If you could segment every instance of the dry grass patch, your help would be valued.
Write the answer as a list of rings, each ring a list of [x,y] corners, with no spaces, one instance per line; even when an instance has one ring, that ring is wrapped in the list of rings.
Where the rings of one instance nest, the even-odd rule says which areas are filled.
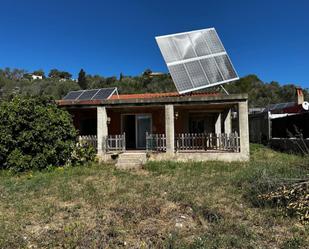
[[[218,162],[196,163],[175,163],[171,162],[149,163],[142,171],[120,171],[109,165],[90,165],[86,167],[68,168],[46,172],[35,172],[19,175],[11,175],[7,172],[0,172],[0,248],[149,248],[304,248],[308,243],[308,227],[303,225],[295,218],[287,217],[275,208],[256,206],[253,201],[256,194],[256,181],[264,177],[292,175],[296,176],[299,172],[290,168],[303,162],[303,158],[273,152],[262,147],[253,147],[252,161],[248,163],[222,163]]]

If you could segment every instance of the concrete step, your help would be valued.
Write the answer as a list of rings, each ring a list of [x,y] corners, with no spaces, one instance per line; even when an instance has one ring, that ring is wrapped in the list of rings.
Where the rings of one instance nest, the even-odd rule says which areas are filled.
[[[116,164],[116,168],[121,169],[137,169],[142,168],[142,165],[146,163],[147,159],[146,157],[146,153],[124,153],[120,154]]]
[[[140,163],[129,163],[125,162],[123,163],[119,163],[117,161],[116,165],[116,168],[119,169],[125,169],[123,170],[132,169],[140,169],[142,168],[142,164]]]
[[[123,153],[119,155],[122,157],[141,157],[146,156],[146,153]]]
[[[130,163],[139,162],[143,162],[143,160],[139,158],[119,158],[117,162],[120,163],[126,163],[124,162]]]

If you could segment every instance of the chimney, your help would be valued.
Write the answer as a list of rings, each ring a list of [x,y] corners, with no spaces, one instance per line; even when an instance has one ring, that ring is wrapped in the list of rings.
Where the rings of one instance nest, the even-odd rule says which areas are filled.
[[[296,103],[299,105],[303,104],[304,100],[304,96],[303,93],[302,88],[298,87],[296,87]]]

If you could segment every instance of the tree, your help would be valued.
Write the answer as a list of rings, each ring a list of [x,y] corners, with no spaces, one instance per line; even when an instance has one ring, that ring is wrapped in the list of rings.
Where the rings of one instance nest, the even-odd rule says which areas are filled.
[[[54,69],[50,70],[50,71],[48,75],[51,78],[56,78],[65,79],[69,79],[73,76],[68,72],[64,71],[60,71],[57,69]]]
[[[51,69],[48,75],[48,77],[53,78],[60,78],[60,71],[56,69]]]
[[[65,79],[71,79],[72,75],[73,74],[68,73],[70,72],[61,71],[60,76],[60,78]]]
[[[147,69],[143,72],[143,76],[149,76],[152,72],[152,70],[151,69]]]
[[[110,77],[106,78],[106,83],[107,85],[111,85],[117,82],[117,77],[115,76]]]
[[[42,76],[44,79],[45,77],[45,72],[41,69],[37,70],[32,73],[35,75]]]
[[[122,72],[121,71],[119,78],[120,83],[123,79],[124,77],[124,76]]]
[[[62,166],[70,159],[76,143],[76,131],[72,123],[71,116],[67,111],[60,109],[50,99],[41,97],[26,97],[16,96],[10,101],[4,101],[0,103],[0,169],[6,168],[15,171],[24,171],[30,169],[42,169],[51,166]]]
[[[78,83],[81,89],[86,89],[87,87],[87,80],[85,71],[82,69],[81,69],[78,75]]]

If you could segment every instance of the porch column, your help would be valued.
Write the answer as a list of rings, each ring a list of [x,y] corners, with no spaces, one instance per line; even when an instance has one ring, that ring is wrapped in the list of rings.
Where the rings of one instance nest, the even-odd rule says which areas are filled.
[[[215,127],[215,133],[218,134],[222,133],[221,130],[221,113],[218,113],[217,118],[216,116]]]
[[[228,109],[224,114],[224,133],[226,134],[230,134],[232,131],[231,113],[231,109]]]
[[[245,156],[249,157],[249,136],[248,117],[248,105],[247,101],[243,102],[239,102],[238,105],[238,114],[239,118],[238,118],[239,126],[240,146],[240,150],[242,154],[243,152]]]
[[[175,140],[174,127],[174,106],[172,105],[165,105],[165,125],[166,143],[166,152],[169,153],[174,153],[175,145],[174,146]]]
[[[97,107],[97,152],[100,156],[101,155],[105,152],[104,149],[105,145],[104,144],[104,138],[108,135],[107,118],[106,108],[103,106],[104,107],[99,106],[101,107]]]

